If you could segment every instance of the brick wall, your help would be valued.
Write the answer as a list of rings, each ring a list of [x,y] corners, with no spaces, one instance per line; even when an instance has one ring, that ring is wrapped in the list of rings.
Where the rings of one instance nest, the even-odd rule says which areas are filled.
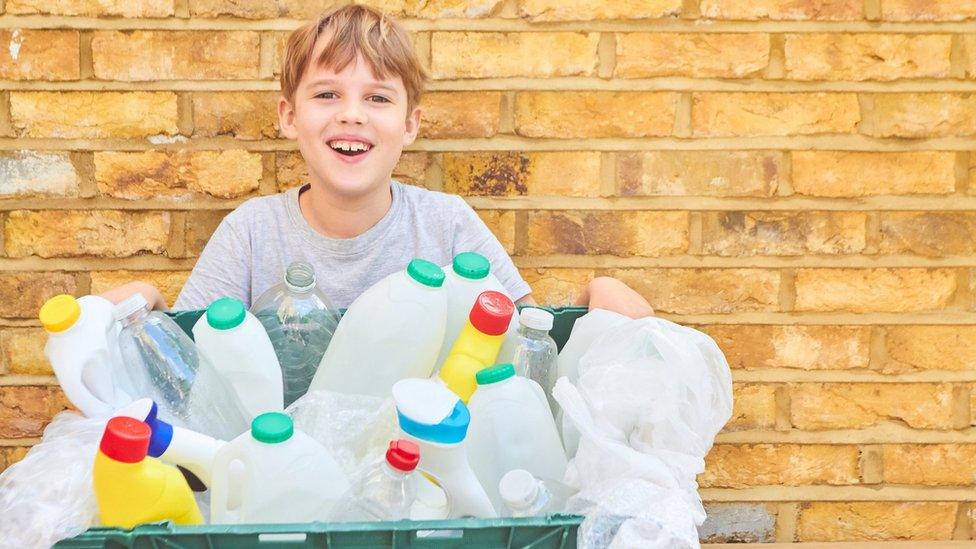
[[[714,540],[971,539],[976,463],[976,153],[976,3],[972,0],[398,0],[379,4],[404,17],[433,75],[422,139],[404,156],[396,174],[405,181],[464,195],[498,235],[543,303],[565,303],[593,275],[616,275],[640,290],[665,317],[699,327],[717,338],[735,371],[735,416],[717,441],[700,481],[711,515],[702,536]],[[139,276],[159,284],[171,302],[221,216],[250,196],[277,192],[303,180],[303,166],[294,144],[277,138],[275,100],[283,37],[330,2],[288,0],[0,0],[0,460],[0,468],[22,456],[49,418],[66,404],[42,356],[36,311],[46,297],[61,292],[88,294]]]

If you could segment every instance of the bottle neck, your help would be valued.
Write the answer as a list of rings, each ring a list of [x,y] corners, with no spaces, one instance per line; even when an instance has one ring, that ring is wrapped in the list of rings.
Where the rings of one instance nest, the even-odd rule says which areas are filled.
[[[533,339],[544,339],[548,334],[548,330],[542,330],[529,327],[523,324],[519,324],[519,333],[525,337]]]
[[[128,327],[143,322],[150,312],[147,308],[142,308],[130,314],[121,320],[122,327]]]

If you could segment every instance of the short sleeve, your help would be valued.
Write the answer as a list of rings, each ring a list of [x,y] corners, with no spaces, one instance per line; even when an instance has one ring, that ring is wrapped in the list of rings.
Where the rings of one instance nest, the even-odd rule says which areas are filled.
[[[233,297],[240,300],[249,308],[250,305],[251,263],[251,251],[250,240],[242,230],[236,226],[239,212],[235,211],[224,218],[208,241],[178,297],[174,306],[174,310],[190,310],[203,309],[220,297]]]
[[[457,210],[454,223],[454,248],[451,255],[467,251],[473,251],[485,256],[490,261],[493,273],[509,293],[513,300],[517,301],[531,293],[531,289],[528,284],[521,276],[510,257],[502,245],[475,211],[461,197],[455,196]]]

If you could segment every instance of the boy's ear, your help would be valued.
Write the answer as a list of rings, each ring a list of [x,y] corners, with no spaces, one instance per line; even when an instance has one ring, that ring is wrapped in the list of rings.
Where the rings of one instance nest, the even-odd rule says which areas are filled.
[[[283,96],[279,98],[278,109],[279,125],[281,134],[288,139],[297,139],[297,130],[295,126],[295,119],[296,115],[293,107],[289,101]]]
[[[407,116],[406,127],[406,131],[404,141],[404,146],[412,144],[417,137],[420,128],[422,109],[418,106]]]

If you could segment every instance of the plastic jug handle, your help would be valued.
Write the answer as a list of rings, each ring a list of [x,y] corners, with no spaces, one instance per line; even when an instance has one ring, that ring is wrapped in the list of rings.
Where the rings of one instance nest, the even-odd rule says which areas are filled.
[[[215,524],[224,523],[238,523],[239,510],[233,511],[228,508],[230,489],[231,463],[236,460],[241,462],[245,471],[239,480],[241,484],[235,488],[245,493],[247,481],[246,471],[248,468],[247,455],[244,451],[243,444],[237,441],[244,439],[236,439],[222,446],[217,452],[213,462],[212,474],[210,490],[211,494],[210,516],[211,522]]]
[[[114,410],[114,406],[101,400],[91,392],[82,379],[82,375],[87,364],[79,365],[75,364],[55,372],[57,378],[68,399],[86,415],[91,418],[101,418],[111,416]]]

